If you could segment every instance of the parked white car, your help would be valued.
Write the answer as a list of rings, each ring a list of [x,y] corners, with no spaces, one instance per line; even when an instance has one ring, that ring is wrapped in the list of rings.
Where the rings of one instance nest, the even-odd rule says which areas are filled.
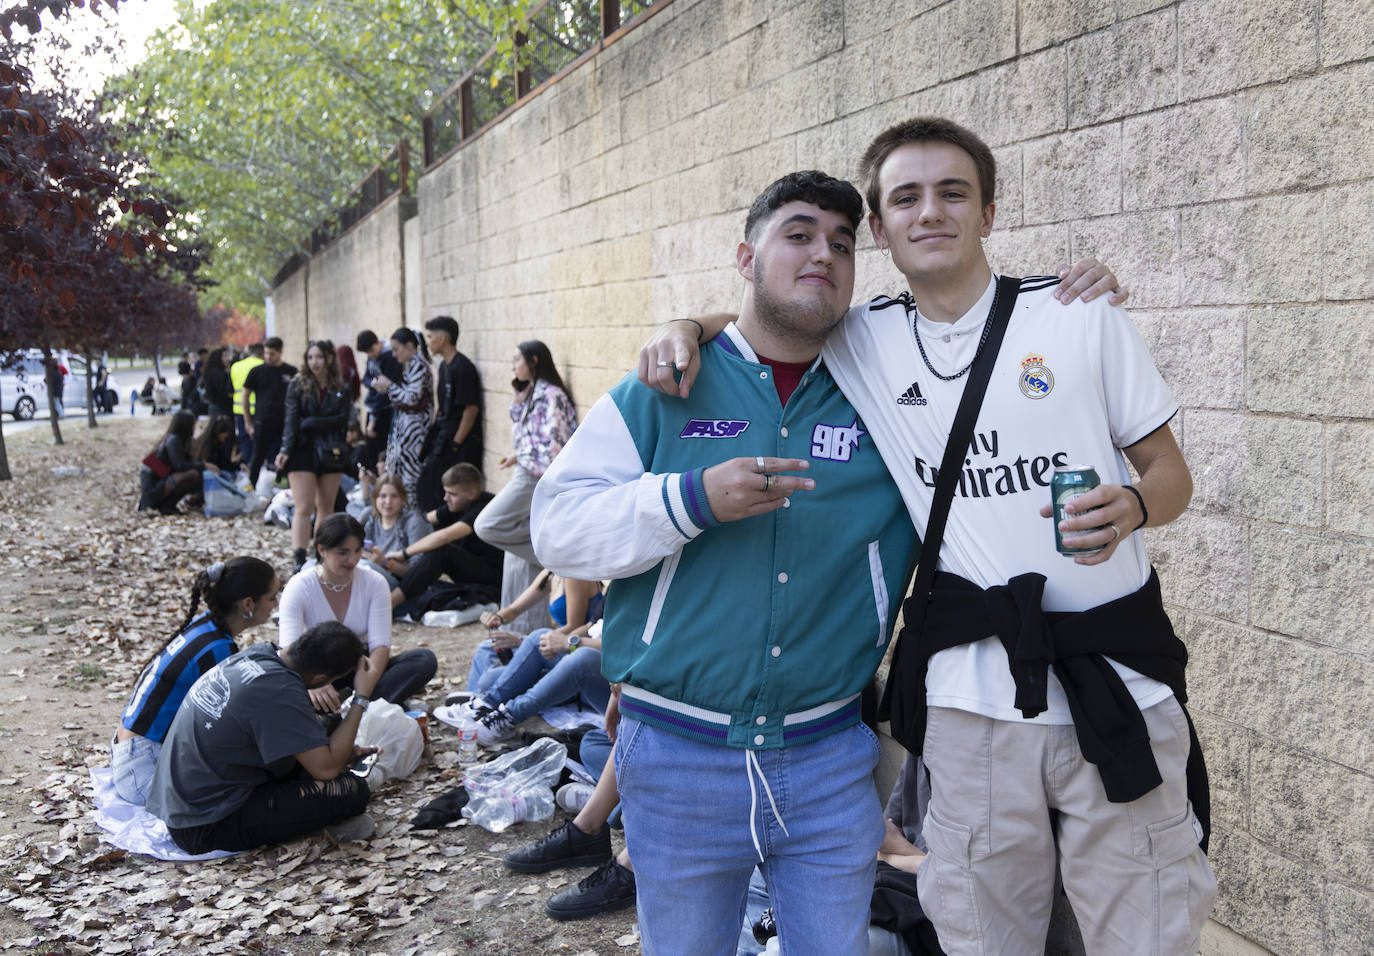
[[[17,360],[13,365],[0,370],[0,413],[8,413],[16,420],[25,421],[33,418],[38,410],[47,408],[48,396],[41,353],[30,352]],[[64,383],[63,405],[69,407],[84,407],[86,402],[85,363],[81,358],[69,355],[59,357],[69,371]],[[106,388],[114,392],[116,405],[121,391],[112,374]]]

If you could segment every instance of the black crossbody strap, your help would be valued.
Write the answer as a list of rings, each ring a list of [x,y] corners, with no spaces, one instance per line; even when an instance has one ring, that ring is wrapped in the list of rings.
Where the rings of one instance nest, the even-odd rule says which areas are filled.
[[[897,658],[904,653],[915,653],[915,648],[901,645],[917,641],[922,631],[948,515],[954,492],[994,366],[1018,295],[1021,280],[1017,277],[999,276],[990,313],[988,335],[971,368],[942,458],[925,534],[922,539],[920,558],[910,599],[904,605],[904,631],[910,634],[912,641],[900,641],[896,648],[880,710],[880,719],[889,716],[896,675],[900,673]],[[920,695],[924,700],[924,688],[906,688],[903,692]]]

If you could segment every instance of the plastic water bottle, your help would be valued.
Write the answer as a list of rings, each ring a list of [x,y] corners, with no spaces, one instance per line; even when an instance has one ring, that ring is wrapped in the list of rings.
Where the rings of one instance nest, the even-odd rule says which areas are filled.
[[[465,712],[460,720],[459,729],[459,749],[458,753],[460,764],[466,766],[470,765],[476,762],[479,756],[478,739],[478,724],[469,711]]]
[[[500,790],[485,796],[472,798],[462,811],[462,815],[492,833],[500,833],[512,825],[528,820],[542,820],[553,813],[553,799],[551,791],[543,786],[520,791]]]

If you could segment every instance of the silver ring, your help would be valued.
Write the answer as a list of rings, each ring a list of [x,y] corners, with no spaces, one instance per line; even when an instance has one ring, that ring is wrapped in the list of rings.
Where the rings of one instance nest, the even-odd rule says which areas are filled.
[[[764,492],[768,493],[771,489],[774,478],[773,474],[765,474],[765,483]]]
[[[1114,536],[1110,541],[1115,542],[1120,536],[1120,532],[1118,527],[1113,523],[1108,526],[1114,531]]]
[[[756,464],[757,472],[761,474],[765,473],[765,464],[762,456],[756,456]]]
[[[664,368],[671,367],[673,363],[666,361],[658,361],[655,366],[659,368]]]

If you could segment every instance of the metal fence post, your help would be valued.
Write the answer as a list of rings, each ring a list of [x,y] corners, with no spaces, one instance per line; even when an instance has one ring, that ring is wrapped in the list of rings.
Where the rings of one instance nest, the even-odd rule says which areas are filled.
[[[600,0],[601,20],[601,35],[603,39],[614,33],[620,26],[620,17],[619,0]]]

